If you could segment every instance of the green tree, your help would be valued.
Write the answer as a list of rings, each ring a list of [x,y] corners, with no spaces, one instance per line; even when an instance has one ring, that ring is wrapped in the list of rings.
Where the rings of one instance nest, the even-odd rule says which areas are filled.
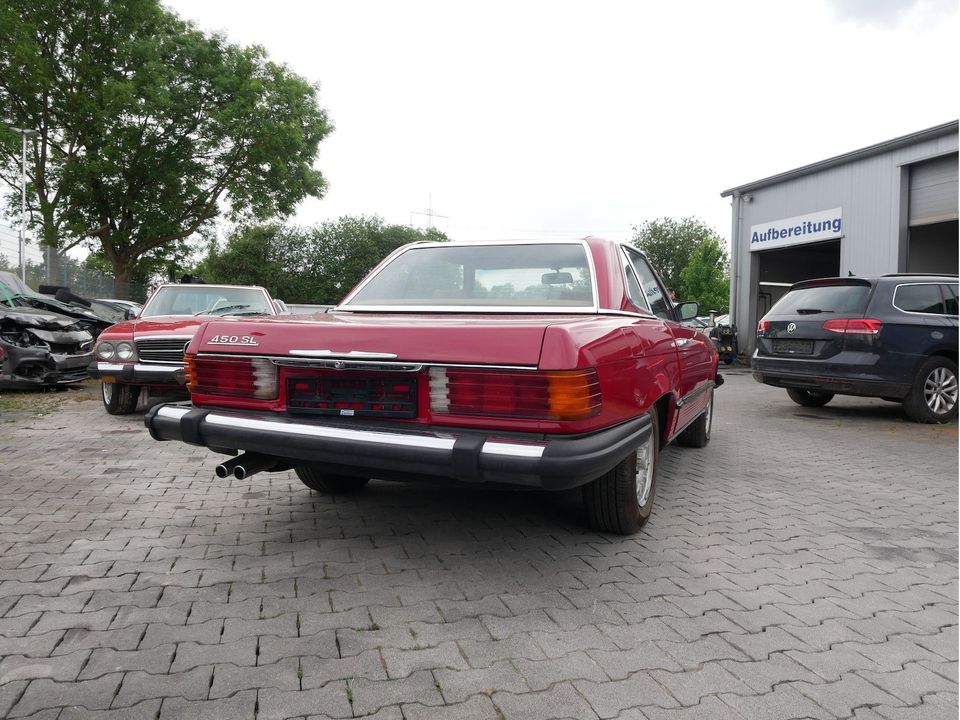
[[[397,247],[415,241],[445,241],[447,236],[436,230],[422,231],[399,225],[387,225],[378,217],[345,217],[308,228],[262,225],[241,228],[229,236],[222,251],[213,245],[209,254],[195,269],[195,274],[210,282],[264,285],[274,296],[289,302],[334,304],[340,301],[372,268]]]
[[[728,259],[725,248],[715,238],[707,238],[697,246],[685,268],[681,272],[681,281],[678,292],[678,298],[699,301],[702,314],[715,310],[722,314],[728,311],[729,294]]]
[[[0,5],[0,102],[11,125],[37,130],[28,150],[30,218],[44,243],[62,250],[84,242],[100,250],[111,266],[121,297],[144,257],[161,264],[168,249],[182,253],[182,243],[225,213],[240,221],[290,215],[301,198],[322,196],[326,182],[312,166],[321,140],[333,129],[317,103],[317,87],[267,58],[263,48],[233,46],[220,35],[207,35],[161,7],[159,0],[8,0]],[[20,137],[0,125],[0,180],[12,188],[19,188]]]
[[[708,240],[712,240],[722,247],[723,242],[720,236],[700,219],[691,217],[677,219],[665,217],[646,222],[639,227],[634,227],[633,244],[643,251],[668,287],[674,288],[681,299],[698,299],[681,292],[681,273],[688,264],[699,246]]]

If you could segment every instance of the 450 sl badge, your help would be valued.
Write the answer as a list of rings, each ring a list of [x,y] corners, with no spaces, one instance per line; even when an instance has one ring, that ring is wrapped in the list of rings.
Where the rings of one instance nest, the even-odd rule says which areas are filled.
[[[237,336],[239,335],[215,335],[207,341],[207,344],[220,345],[245,346],[258,346],[259,344],[253,336],[247,335]]]

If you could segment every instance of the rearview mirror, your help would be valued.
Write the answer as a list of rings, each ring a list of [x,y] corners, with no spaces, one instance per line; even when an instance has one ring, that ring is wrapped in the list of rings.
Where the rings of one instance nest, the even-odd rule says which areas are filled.
[[[546,273],[541,276],[541,283],[544,285],[565,284],[569,284],[573,283],[573,278],[571,273],[567,272],[555,272],[553,273]]]

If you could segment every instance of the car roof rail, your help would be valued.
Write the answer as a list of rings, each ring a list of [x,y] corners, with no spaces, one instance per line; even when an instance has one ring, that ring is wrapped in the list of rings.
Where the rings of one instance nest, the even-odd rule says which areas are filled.
[[[913,272],[911,273],[890,273],[882,275],[881,277],[936,277],[957,278],[959,274],[953,273],[935,273]]]

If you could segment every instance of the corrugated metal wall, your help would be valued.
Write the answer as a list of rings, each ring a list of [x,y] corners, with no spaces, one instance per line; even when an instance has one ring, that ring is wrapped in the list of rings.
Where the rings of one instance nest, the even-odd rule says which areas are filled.
[[[957,219],[958,215],[958,154],[953,154],[932,160],[911,165],[910,173],[909,225],[914,226],[923,225]]]
[[[954,133],[881,154],[746,192],[751,198],[750,202],[734,199],[734,214],[738,204],[742,215],[734,272],[738,274],[735,321],[738,326],[741,347],[752,350],[757,317],[756,252],[750,253],[750,226],[841,206],[843,214],[840,274],[875,275],[905,270],[905,244],[907,221],[910,165],[953,153],[955,179],[958,136]],[[943,185],[931,180],[929,187]],[[931,167],[941,167],[941,163],[930,163]]]

